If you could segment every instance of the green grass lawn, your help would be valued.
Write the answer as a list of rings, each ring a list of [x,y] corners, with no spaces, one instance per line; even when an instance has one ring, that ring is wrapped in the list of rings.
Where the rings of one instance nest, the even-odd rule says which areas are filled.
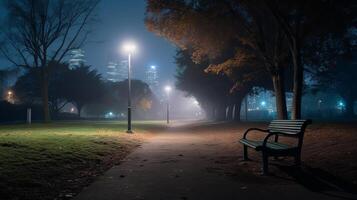
[[[0,126],[0,199],[63,199],[72,196],[73,192],[79,191],[82,186],[87,184],[97,175],[102,173],[107,169],[117,163],[144,140],[145,136],[157,128],[163,127],[161,122],[138,122],[134,123],[134,129],[137,134],[125,134],[126,126],[126,122],[87,122],[67,122],[44,124],[22,125],[4,125]]]

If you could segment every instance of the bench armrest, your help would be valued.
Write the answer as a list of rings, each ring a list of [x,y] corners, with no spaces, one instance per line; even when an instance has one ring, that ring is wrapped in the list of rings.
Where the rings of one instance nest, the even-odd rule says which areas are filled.
[[[264,132],[268,133],[269,131],[270,130],[255,128],[250,128],[246,130],[243,136],[243,139],[246,139],[246,137],[248,133],[248,132],[253,131],[257,131]]]

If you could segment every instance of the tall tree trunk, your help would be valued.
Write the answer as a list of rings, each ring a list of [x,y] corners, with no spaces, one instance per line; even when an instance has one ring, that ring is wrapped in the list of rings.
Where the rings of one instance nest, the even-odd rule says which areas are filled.
[[[292,119],[301,119],[301,107],[302,97],[303,77],[303,68],[301,58],[301,54],[300,49],[295,39],[295,43],[293,46],[292,53],[294,78],[293,87],[293,93],[292,112]]]
[[[226,105],[219,105],[217,106],[216,119],[218,121],[225,121],[226,119]]]
[[[286,119],[288,118],[286,100],[285,90],[284,79],[284,72],[281,68],[277,73],[272,76],[273,83],[275,95],[276,97],[276,103],[277,115],[277,119]]]
[[[234,121],[238,121],[237,122],[241,121],[241,107],[242,101],[239,102],[238,101],[235,107],[235,116]]]
[[[46,123],[51,121],[49,109],[49,101],[48,97],[49,83],[49,78],[47,73],[43,67],[41,71],[42,85],[42,98],[44,122],[46,122]]]
[[[236,113],[236,104],[233,104],[232,108],[232,112],[231,115],[232,113],[231,117],[232,121],[234,121],[236,116],[235,117]]]
[[[237,122],[241,121],[241,110],[243,99],[239,99],[236,101],[235,112],[235,116],[234,121],[238,121]]]
[[[233,106],[229,105],[227,105],[226,108],[226,118],[225,116],[226,120],[226,121],[230,121],[231,119],[232,114],[232,110]]]
[[[83,105],[79,104],[77,104],[76,108],[77,106],[77,115],[79,119],[81,116],[81,111],[83,107]]]
[[[208,104],[203,104],[203,108],[205,112],[206,116],[207,119],[210,120],[214,120],[214,106],[210,103],[206,103]]]

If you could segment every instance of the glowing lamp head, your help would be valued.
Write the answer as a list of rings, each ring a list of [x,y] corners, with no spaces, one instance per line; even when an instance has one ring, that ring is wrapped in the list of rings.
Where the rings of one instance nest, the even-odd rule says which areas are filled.
[[[127,53],[133,53],[136,49],[136,47],[134,43],[128,42],[129,43],[125,43],[123,46],[123,51]]]
[[[152,69],[156,69],[156,66],[153,65],[149,67]]]
[[[170,93],[172,89],[171,86],[165,86],[164,90],[165,90],[166,93]]]
[[[9,94],[7,95],[12,95],[14,93],[11,91],[6,92]]]
[[[345,105],[344,104],[341,100],[339,103],[339,107],[340,105],[341,107]]]
[[[261,106],[265,106],[266,104],[265,100],[264,102],[263,100],[261,103]]]
[[[199,102],[196,100],[193,101],[194,105],[199,105]]]

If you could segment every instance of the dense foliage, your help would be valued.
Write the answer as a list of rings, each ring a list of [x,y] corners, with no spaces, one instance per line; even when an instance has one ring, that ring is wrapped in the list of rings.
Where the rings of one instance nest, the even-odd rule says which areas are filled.
[[[305,67],[310,64],[311,55],[322,55],[321,49],[316,49],[312,44],[316,41],[326,42],[330,40],[329,35],[335,36],[340,39],[344,37],[356,23],[356,13],[352,11],[356,8],[356,2],[351,0],[341,1],[326,1],[322,0],[308,1],[254,0],[250,1],[240,0],[191,0],[187,1],[175,0],[148,0],[146,19],[146,23],[148,30],[166,38],[170,41],[189,54],[193,62],[205,65],[205,71],[220,75],[224,73],[232,82],[234,92],[242,92],[236,89],[237,85],[250,89],[251,79],[267,76],[271,78],[276,99],[276,105],[279,118],[283,119],[287,118],[285,91],[291,88],[293,93],[292,110],[292,119],[301,118],[301,103],[303,92]],[[250,68],[250,70],[241,70],[241,68]],[[324,59],[319,64],[325,64]]]

